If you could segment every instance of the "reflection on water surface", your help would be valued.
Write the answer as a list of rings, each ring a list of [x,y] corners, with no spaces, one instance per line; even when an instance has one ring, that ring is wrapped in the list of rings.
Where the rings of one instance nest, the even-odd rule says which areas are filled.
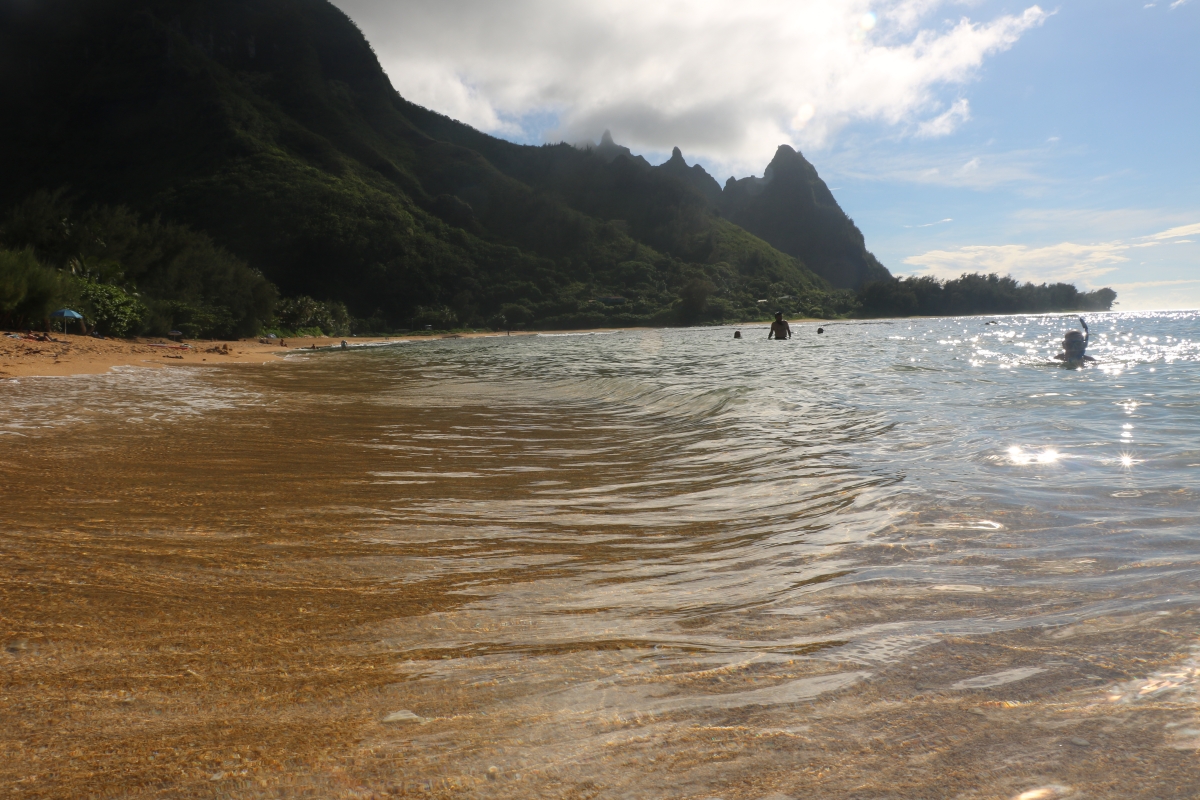
[[[1200,793],[1200,708],[1196,707],[1196,547],[1200,327],[1194,314],[1091,316],[1096,366],[1074,371],[1049,363],[1070,317],[883,321],[799,326],[791,343],[766,342],[764,330],[705,329],[421,342],[362,352],[321,353],[268,368],[124,372],[84,379],[29,380],[3,385],[3,591],[9,724],[0,736],[0,780],[31,797],[80,793],[261,795],[555,797],[1193,797]]]

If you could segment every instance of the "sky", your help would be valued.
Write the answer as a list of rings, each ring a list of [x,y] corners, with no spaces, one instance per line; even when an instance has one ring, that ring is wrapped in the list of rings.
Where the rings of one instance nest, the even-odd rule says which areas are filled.
[[[1071,282],[1087,290],[1109,285],[1118,292],[1118,310],[1200,308],[1200,0],[1063,0],[1055,5],[992,0],[662,0],[653,3],[613,0],[333,0],[362,28],[400,95],[499,137],[526,144],[597,141],[604,130],[654,164],[667,160],[674,145],[720,180],[761,174],[780,144],[791,144],[810,160],[866,236],[867,245],[894,274],[954,277],[966,271],[999,272],[1022,280]]]

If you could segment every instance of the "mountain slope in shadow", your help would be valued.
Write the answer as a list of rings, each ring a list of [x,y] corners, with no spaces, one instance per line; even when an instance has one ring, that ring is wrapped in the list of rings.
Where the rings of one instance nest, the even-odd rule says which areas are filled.
[[[273,280],[285,294],[345,301],[354,313],[402,325],[429,313],[460,324],[521,323],[576,325],[697,322],[758,316],[762,299],[789,298],[788,312],[849,309],[854,298],[835,289],[861,283],[862,238],[836,206],[792,190],[777,154],[766,189],[756,195],[721,187],[677,153],[657,168],[606,138],[591,151],[564,144],[533,147],[508,143],[409,102],[396,94],[365,38],[347,16],[324,0],[0,0],[0,100],[11,121],[0,128],[0,202],[10,206],[40,189],[66,188],[83,203],[118,204],[202,231]]]

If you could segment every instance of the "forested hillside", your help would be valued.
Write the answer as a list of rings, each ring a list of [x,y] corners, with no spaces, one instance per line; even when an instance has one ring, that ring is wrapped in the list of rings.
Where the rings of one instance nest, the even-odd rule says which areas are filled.
[[[598,145],[521,146],[493,137],[399,97],[358,27],[326,0],[0,0],[0,174],[0,243],[15,271],[12,286],[68,286],[29,278],[29,265],[105,287],[140,310],[128,330],[184,329],[210,335],[243,335],[271,325],[318,326],[378,331],[409,327],[663,325],[760,318],[777,308],[791,315],[846,315],[862,309],[862,287],[891,279],[809,162],[785,144],[761,177],[719,183],[677,151],[657,167],[603,135]],[[0,294],[0,313],[11,324],[32,322],[40,309],[68,295],[14,289]]]
[[[59,191],[75,210],[101,217],[125,207],[144,221],[186,226],[272,282],[283,295],[344,302],[355,316],[378,326],[403,327],[424,320],[447,324],[530,323],[566,325],[694,322],[761,314],[759,300],[784,303],[789,313],[849,311],[855,302],[797,259],[725,219],[703,193],[671,172],[620,153],[616,158],[566,145],[525,147],[498,140],[407,102],[394,91],[363,35],[343,13],[324,0],[47,0],[37,3],[3,0],[0,24],[0,97],[12,123],[0,127],[1,203],[10,208],[41,191]],[[235,297],[203,299],[217,316],[237,315]],[[123,290],[149,291],[130,270],[122,271]],[[61,269],[61,254],[34,251]]]

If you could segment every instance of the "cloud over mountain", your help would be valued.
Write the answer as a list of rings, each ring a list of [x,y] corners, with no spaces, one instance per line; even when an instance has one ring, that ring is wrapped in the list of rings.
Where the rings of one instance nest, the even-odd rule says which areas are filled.
[[[652,4],[622,0],[599,3],[576,0],[516,0],[501,4],[480,0],[339,0],[339,5],[366,30],[397,90],[412,100],[491,132],[524,139],[591,139],[607,128],[636,151],[669,152],[672,146],[735,170],[759,164],[782,142],[809,148],[823,144],[844,125],[857,120],[877,121],[919,136],[945,136],[970,117],[966,99],[957,96],[989,56],[1007,49],[1048,16],[1039,6],[981,21],[943,17],[963,4],[944,0],[747,0],[734,4],[690,0]]]

